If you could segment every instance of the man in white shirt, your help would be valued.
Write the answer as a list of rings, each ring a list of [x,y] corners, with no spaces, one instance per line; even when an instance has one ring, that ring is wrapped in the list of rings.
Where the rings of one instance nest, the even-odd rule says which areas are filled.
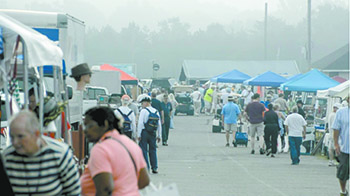
[[[290,148],[290,153],[292,161],[292,165],[298,165],[300,162],[300,147],[302,143],[302,139],[304,138],[305,140],[306,132],[306,126],[307,124],[304,118],[299,114],[298,113],[298,109],[296,106],[292,108],[292,114],[288,115],[284,122],[285,128],[285,130],[289,137],[288,136]]]
[[[202,96],[199,90],[198,89],[197,87],[194,92],[190,93],[192,94],[190,95],[193,101],[194,107],[194,112],[195,116],[198,116],[200,112],[201,104],[201,100]]]
[[[130,138],[130,139],[135,140],[136,136],[136,121],[135,114],[128,106],[130,101],[130,97],[127,95],[123,95],[121,99],[122,105],[114,111],[115,115],[120,119],[122,119],[123,125],[123,133]]]
[[[336,113],[339,108],[341,108],[341,104],[339,103],[335,103],[333,106],[333,110],[330,114],[328,118],[328,122],[329,138],[328,150],[329,154],[329,161],[328,166],[335,166],[334,159],[334,148],[333,133],[333,129],[331,127],[333,124],[335,119]]]
[[[160,139],[162,135],[162,131],[161,126],[162,128],[161,119],[158,110],[157,110],[151,106],[151,96],[145,96],[140,100],[143,109],[140,112],[137,129],[137,134],[139,145],[142,149],[145,160],[149,169],[151,165],[152,173],[157,174],[158,172],[157,149],[156,145],[156,141],[159,143],[161,139]],[[158,123],[154,122],[156,120],[155,118],[151,119],[150,116],[154,116],[154,113],[158,119]],[[152,119],[153,129],[149,128],[149,124]],[[148,158],[149,154],[150,164]]]

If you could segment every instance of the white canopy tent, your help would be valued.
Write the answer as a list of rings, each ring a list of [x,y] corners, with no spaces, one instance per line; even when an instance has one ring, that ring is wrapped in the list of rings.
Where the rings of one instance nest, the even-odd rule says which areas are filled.
[[[326,90],[318,90],[317,92],[317,96],[322,97],[328,97],[326,96],[333,97],[339,97],[343,99],[347,96],[349,96],[350,81],[349,80],[347,81],[342,83],[334,87],[330,88]]]
[[[23,76],[24,82],[24,91],[28,93],[28,68],[35,68],[40,67],[40,78],[39,76],[41,92],[40,93],[40,121],[42,126],[43,118],[43,84],[42,80],[43,74],[43,65],[53,65],[58,68],[62,69],[62,63],[63,53],[61,49],[57,45],[57,44],[51,41],[45,36],[34,30],[28,27],[8,16],[0,12],[0,27],[2,30],[2,34],[4,41],[4,58],[1,62],[0,71],[2,81],[4,85],[4,89],[6,96],[6,111],[9,117],[10,116],[10,112],[8,96],[8,79],[7,75],[12,68],[11,61],[22,49],[24,70]],[[14,53],[16,48],[18,37],[19,37],[24,49],[18,47],[18,52]],[[25,98],[25,104],[27,108],[28,99]],[[36,69],[33,70],[36,72]]]

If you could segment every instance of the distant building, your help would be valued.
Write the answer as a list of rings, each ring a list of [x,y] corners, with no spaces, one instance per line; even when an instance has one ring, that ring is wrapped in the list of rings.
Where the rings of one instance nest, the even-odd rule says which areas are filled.
[[[211,78],[220,74],[236,69],[239,71],[249,75],[249,76],[254,77],[267,71],[271,71],[286,77],[292,76],[300,73],[300,69],[295,61],[227,61],[205,60],[184,60],[180,74],[179,81],[184,81],[189,84],[194,84],[197,79],[203,83],[207,81]]]
[[[328,55],[313,63],[312,62],[312,67],[320,70],[326,74],[331,77],[338,76],[347,79],[349,79],[349,44],[346,44],[346,45],[336,50]]]

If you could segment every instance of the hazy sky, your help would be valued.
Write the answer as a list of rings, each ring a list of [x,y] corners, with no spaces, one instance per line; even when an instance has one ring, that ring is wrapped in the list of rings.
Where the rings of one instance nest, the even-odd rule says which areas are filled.
[[[263,20],[264,14],[264,3],[268,2],[269,15],[281,18],[290,24],[295,24],[305,17],[306,14],[307,0],[119,0],[115,1],[111,0],[36,0],[0,0],[0,2],[5,8],[56,11],[66,12],[86,22],[87,26],[94,26],[100,28],[108,24],[117,30],[127,26],[131,21],[154,30],[157,26],[158,22],[173,17],[179,17],[181,21],[190,24],[192,31],[199,29],[205,29],[208,24],[216,22],[226,25],[233,25],[237,28],[248,27],[258,20]],[[312,0],[313,11],[317,11],[317,7],[326,3],[330,3],[336,6],[348,7],[348,0]]]

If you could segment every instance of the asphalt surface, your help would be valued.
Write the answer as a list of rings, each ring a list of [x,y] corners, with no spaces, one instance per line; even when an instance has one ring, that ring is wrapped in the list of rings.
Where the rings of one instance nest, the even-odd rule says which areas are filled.
[[[302,155],[300,165],[291,165],[290,155],[286,153],[277,154],[276,159],[255,153],[254,156],[250,154],[251,149],[248,143],[248,148],[241,146],[234,148],[233,146],[225,147],[226,141],[224,133],[212,133],[211,128],[211,121],[212,117],[206,116],[195,117],[193,116],[175,116],[175,129],[171,129],[168,144],[170,146],[163,146],[159,142],[158,154],[159,174],[150,174],[152,182],[156,185],[162,184],[164,186],[175,182],[181,196],[330,196],[339,195],[339,185],[336,176],[336,167],[328,167],[328,162],[325,158],[306,155]]]

